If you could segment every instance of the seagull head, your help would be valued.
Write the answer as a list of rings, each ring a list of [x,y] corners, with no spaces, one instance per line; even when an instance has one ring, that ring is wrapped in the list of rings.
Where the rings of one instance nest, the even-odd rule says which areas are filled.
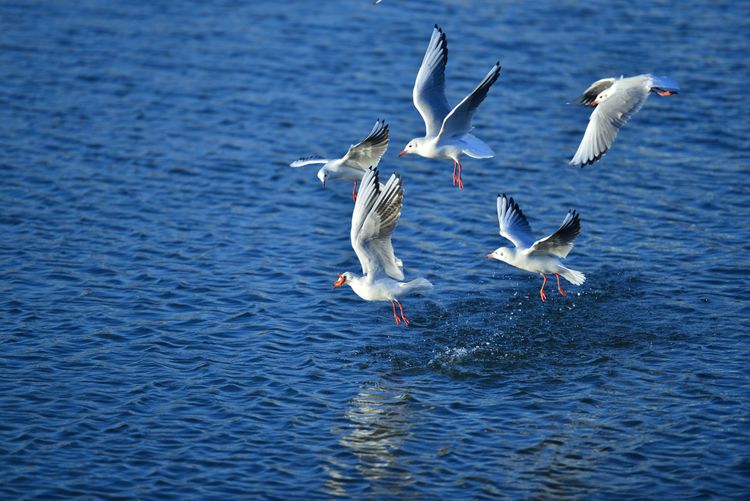
[[[603,91],[597,95],[597,96],[589,105],[593,107],[596,106],[610,97],[614,92],[611,87],[609,87]]]
[[[485,256],[490,259],[494,259],[508,263],[509,263],[515,253],[514,250],[506,247],[501,247],[490,253]]]
[[[318,171],[317,175],[318,179],[322,182],[323,188],[325,188],[326,182],[328,176],[328,172],[326,168],[327,167],[323,167]]]
[[[411,154],[416,153],[421,143],[421,138],[414,138],[407,143],[403,150],[401,150],[398,156],[401,157],[407,154]]]
[[[334,282],[333,283],[333,287],[336,288],[340,287],[348,281],[346,280],[351,278],[351,274],[350,272],[346,272],[342,274],[337,275],[340,277]]]

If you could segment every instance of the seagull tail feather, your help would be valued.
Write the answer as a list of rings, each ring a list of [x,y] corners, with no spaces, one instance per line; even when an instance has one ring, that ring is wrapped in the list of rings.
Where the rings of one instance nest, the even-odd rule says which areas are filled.
[[[578,271],[563,267],[560,273],[566,280],[575,285],[581,285],[585,282],[586,278],[584,274]]]
[[[427,280],[423,278],[417,278],[401,285],[402,293],[405,294],[417,294],[429,292],[433,287],[432,283]]]

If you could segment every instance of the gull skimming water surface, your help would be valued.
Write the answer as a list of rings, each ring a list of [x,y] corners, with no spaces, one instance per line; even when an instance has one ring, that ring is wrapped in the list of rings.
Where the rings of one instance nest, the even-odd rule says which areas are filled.
[[[399,299],[403,296],[425,292],[432,288],[432,284],[424,278],[418,278],[405,283],[402,263],[394,255],[391,239],[392,234],[399,219],[403,202],[403,190],[400,176],[394,173],[382,188],[379,182],[377,169],[370,168],[362,179],[353,211],[350,236],[352,246],[361,264],[363,275],[359,276],[351,272],[344,272],[333,284],[335,288],[348,284],[360,298],[369,301],[390,301],[393,309],[394,321],[399,325],[402,320],[407,327],[410,323],[404,314],[402,305]],[[397,304],[400,312],[400,319],[396,309]]]
[[[540,292],[541,301],[546,301],[547,297],[544,291],[547,279],[545,274],[553,274],[557,277],[558,290],[562,296],[566,296],[560,284],[560,275],[575,285],[582,285],[585,280],[585,275],[578,271],[567,268],[561,264],[560,259],[565,258],[573,247],[573,243],[580,232],[580,220],[576,211],[569,211],[558,231],[536,241],[532,235],[530,224],[516,202],[504,194],[497,197],[497,209],[500,231],[500,235],[508,239],[514,244],[514,248],[500,247],[485,257],[496,259],[529,272],[540,273],[544,279]]]

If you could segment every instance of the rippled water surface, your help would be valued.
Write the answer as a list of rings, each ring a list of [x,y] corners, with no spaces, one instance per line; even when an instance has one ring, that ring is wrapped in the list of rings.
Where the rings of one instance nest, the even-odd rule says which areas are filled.
[[[4,499],[118,496],[173,499],[275,497],[351,498],[566,497],[680,499],[750,495],[750,365],[747,273],[750,269],[748,56],[750,9],[742,2],[530,2],[349,0],[266,2],[1,2],[0,13],[0,494]],[[381,117],[389,120],[392,142],[380,169],[403,174],[406,204],[393,241],[409,277],[424,276],[436,284],[432,295],[403,301],[413,327],[395,327],[388,303],[364,303],[348,288],[331,288],[338,272],[360,270],[349,242],[350,183],[318,184],[314,168],[290,170],[286,164],[303,154],[340,155]],[[465,160],[463,193],[450,186],[450,162],[395,155],[423,126],[411,102],[411,87],[434,22],[448,33],[447,94],[454,104],[500,59],[503,71],[475,119],[476,133],[498,152],[492,160]],[[568,261],[589,278],[563,298],[550,287],[547,304],[538,299],[539,278],[483,257],[500,244],[494,206],[498,191],[516,196],[537,232],[552,231],[570,207],[581,212],[583,232]],[[671,75],[683,88],[676,98],[652,98],[623,130],[610,153],[592,168],[568,167],[590,112],[569,102],[596,78],[647,72]]]

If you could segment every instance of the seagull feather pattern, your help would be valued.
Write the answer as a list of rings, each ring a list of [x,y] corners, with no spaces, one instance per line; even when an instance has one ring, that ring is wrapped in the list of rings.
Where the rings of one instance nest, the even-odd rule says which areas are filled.
[[[358,257],[364,274],[371,275],[383,272],[395,280],[404,280],[404,275],[401,266],[397,263],[392,246],[391,236],[400,216],[403,199],[403,193],[400,176],[393,174],[383,189],[380,189],[377,171],[369,171],[363,179],[352,219],[351,234],[351,243]],[[360,197],[365,197],[360,204]]]

